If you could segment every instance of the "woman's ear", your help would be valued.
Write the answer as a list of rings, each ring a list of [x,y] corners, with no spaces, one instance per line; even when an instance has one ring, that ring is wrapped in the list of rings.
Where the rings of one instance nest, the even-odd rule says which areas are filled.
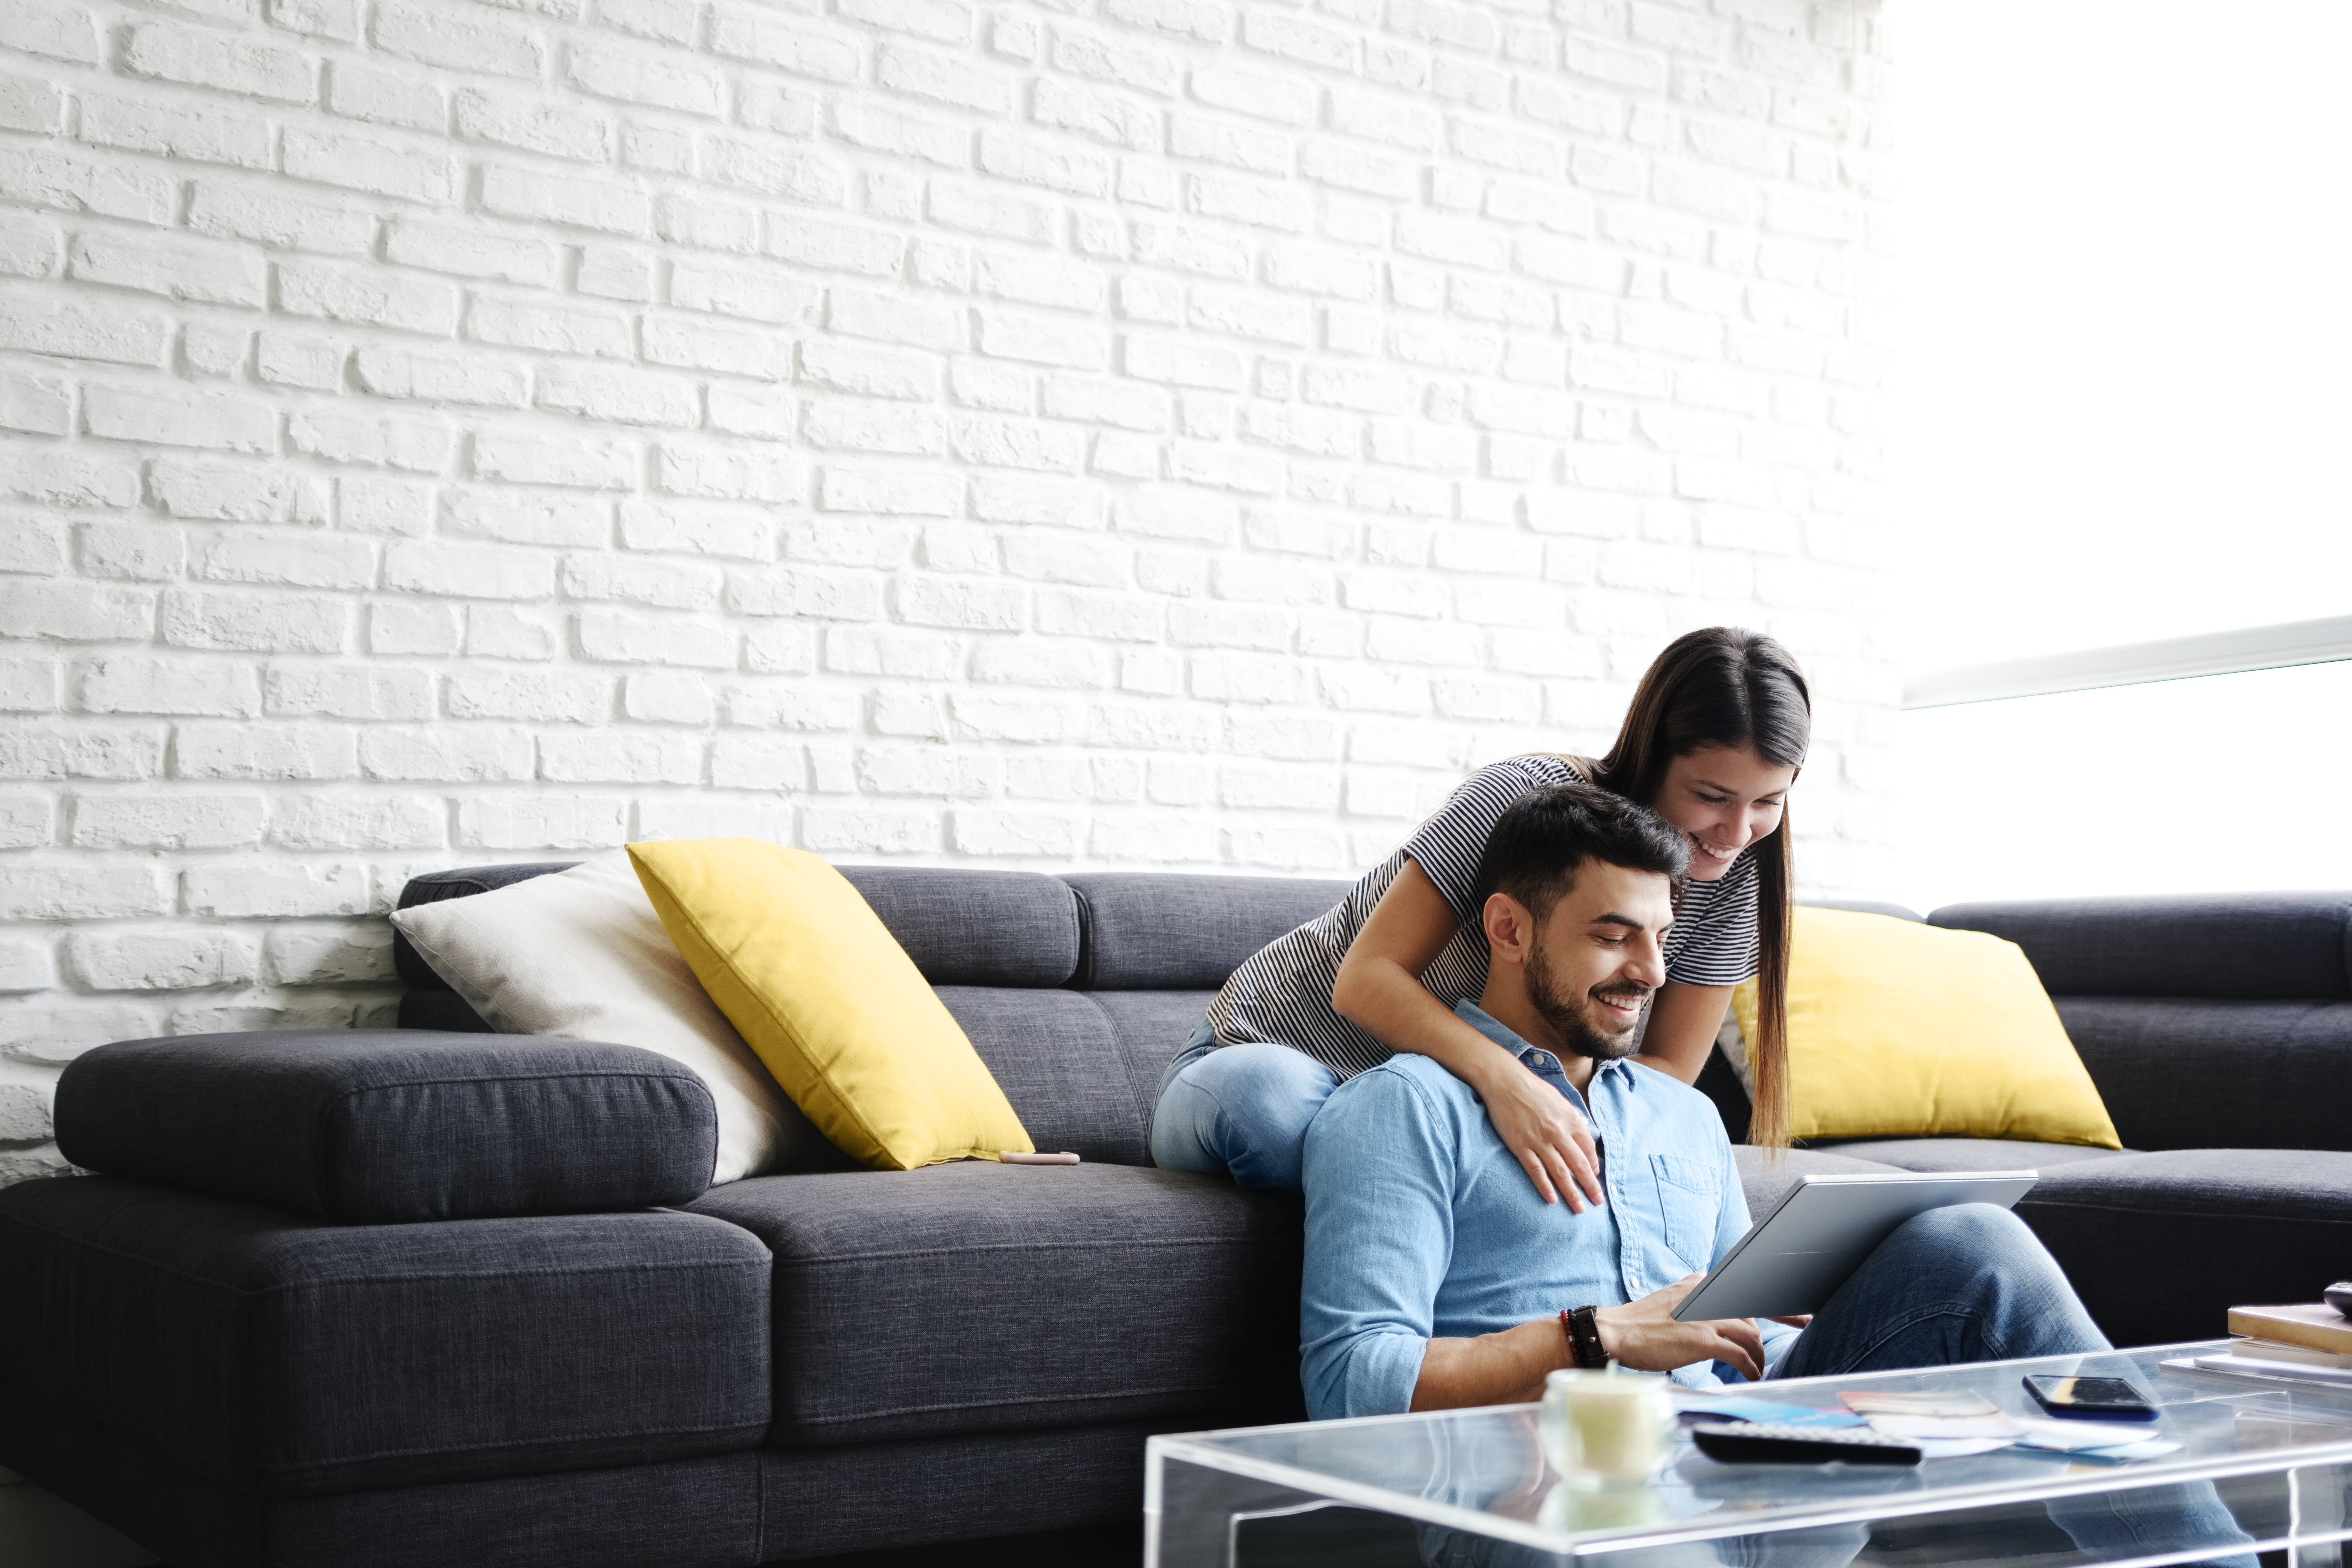
[[[1507,894],[1498,892],[1490,895],[1482,910],[1482,924],[1490,948],[1490,960],[1524,965],[1535,942],[1535,922],[1528,910]]]

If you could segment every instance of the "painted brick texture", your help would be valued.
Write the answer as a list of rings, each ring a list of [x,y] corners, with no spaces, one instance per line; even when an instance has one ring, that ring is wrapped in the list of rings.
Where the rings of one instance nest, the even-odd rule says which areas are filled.
[[[635,837],[751,833],[845,858],[1347,875],[1377,859],[1469,767],[1516,750],[1601,748],[1647,658],[1675,631],[1727,620],[1774,631],[1809,664],[1819,737],[1796,806],[1808,886],[1862,890],[1878,877],[1895,679],[1881,629],[1882,40],[1872,0],[1332,0],[1318,7],[1205,1],[541,0],[520,7],[455,0],[8,0],[0,44],[0,1181],[57,1167],[46,1108],[57,1068],[95,1042],[161,1032],[386,1023],[394,996],[383,909],[415,870],[597,849]]]

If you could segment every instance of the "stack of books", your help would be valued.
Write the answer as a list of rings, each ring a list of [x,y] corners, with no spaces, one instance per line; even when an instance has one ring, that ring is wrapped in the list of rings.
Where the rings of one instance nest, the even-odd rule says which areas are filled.
[[[2352,1321],[2326,1303],[2233,1308],[2228,1313],[2228,1328],[2237,1337],[2225,1353],[2190,1358],[2202,1370],[2352,1386]]]

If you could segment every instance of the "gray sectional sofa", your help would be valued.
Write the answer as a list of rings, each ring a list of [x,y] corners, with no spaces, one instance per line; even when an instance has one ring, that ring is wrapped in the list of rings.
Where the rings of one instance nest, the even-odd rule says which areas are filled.
[[[68,1069],[56,1111],[65,1153],[97,1173],[0,1191],[1,1458],[185,1568],[438,1568],[460,1561],[547,1568],[717,1568],[1134,1519],[1148,1433],[1297,1417],[1297,1204],[1146,1164],[1145,1123],[1158,1079],[1229,969],[1265,941],[1328,906],[1341,885],[1233,878],[891,869],[847,871],[959,1018],[1041,1147],[1082,1153],[1076,1168],[961,1163],[899,1174],[815,1167],[706,1189],[717,1125],[698,1080],[664,1058],[620,1047],[493,1037],[409,953],[402,1031],[204,1037],[102,1047]],[[2023,1208],[2117,1340],[2136,1342],[2218,1334],[2230,1300],[2305,1296],[2352,1268],[2352,936],[2344,900],[2275,898],[2228,907],[2189,900],[1966,907],[1934,917],[2019,940],[2043,972],[2133,1153],[1912,1139],[1796,1152],[1776,1171],[1744,1158],[1753,1204],[1805,1169],[2036,1163],[2047,1175]],[[454,871],[411,883],[404,902],[469,895],[556,866]],[[1706,1086],[1742,1121],[1736,1080],[1711,1069]]]

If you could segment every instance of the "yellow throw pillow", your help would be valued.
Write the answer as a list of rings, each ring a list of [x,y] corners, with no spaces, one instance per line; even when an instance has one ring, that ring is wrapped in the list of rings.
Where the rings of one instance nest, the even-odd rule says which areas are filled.
[[[870,1169],[904,1170],[964,1158],[997,1159],[1000,1151],[1033,1152],[1034,1145],[990,1071],[910,959],[852,885],[818,856],[759,840],[733,838],[629,844],[631,860],[669,937],[705,989],[799,1108],[835,1145]]]
[[[2111,1119],[2030,963],[2018,945],[1986,933],[1947,930],[1888,916],[1805,907],[1795,910],[1788,1000],[1790,1135],[1796,1138],[1943,1135],[2121,1147]],[[1733,1003],[1745,1037],[1756,1038],[1759,988],[1752,979],[1737,989]]]

